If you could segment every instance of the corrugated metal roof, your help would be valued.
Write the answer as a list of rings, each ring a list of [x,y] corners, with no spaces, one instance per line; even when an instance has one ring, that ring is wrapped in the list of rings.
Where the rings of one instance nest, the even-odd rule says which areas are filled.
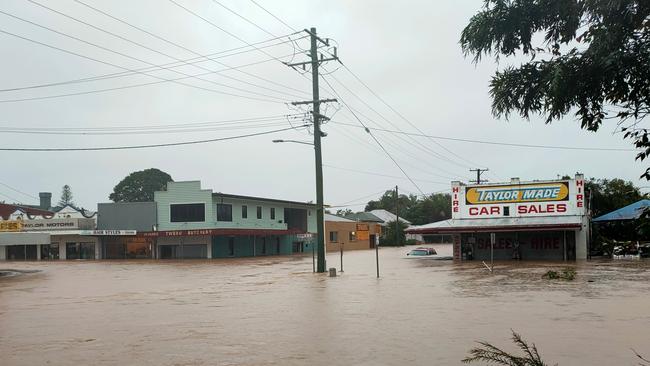
[[[330,214],[325,213],[324,216],[324,221],[341,222],[355,222],[355,221],[347,219],[346,218]]]
[[[634,203],[598,217],[592,220],[594,222],[619,221],[622,220],[634,220],[639,218],[646,208],[650,207],[650,200],[644,199]]]
[[[378,209],[374,210],[371,210],[370,213],[379,218],[383,220],[384,223],[391,222],[395,221],[395,220],[397,216],[393,213],[384,209]],[[401,217],[399,217],[400,222],[402,222],[410,225],[412,223],[411,222]]]
[[[383,223],[384,221],[380,218],[368,212],[360,212],[351,214],[345,216],[345,218],[354,221],[368,222],[372,222]]]
[[[580,228],[582,224],[582,216],[541,216],[537,217],[505,217],[485,219],[451,219],[418,226],[411,226],[405,232],[412,233],[460,232],[486,231],[497,230],[516,230],[539,229],[568,228]]]

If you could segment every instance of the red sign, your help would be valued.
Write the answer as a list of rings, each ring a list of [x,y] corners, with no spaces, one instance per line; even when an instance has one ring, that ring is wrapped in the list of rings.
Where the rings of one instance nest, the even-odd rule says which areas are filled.
[[[196,229],[194,230],[179,230],[165,231],[143,232],[138,232],[136,235],[146,237],[170,237],[193,236],[231,235],[293,235],[302,233],[301,231],[295,230],[258,229]]]

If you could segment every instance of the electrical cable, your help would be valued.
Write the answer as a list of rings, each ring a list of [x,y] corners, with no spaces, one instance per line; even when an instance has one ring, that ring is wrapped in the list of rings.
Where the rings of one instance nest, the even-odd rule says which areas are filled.
[[[153,33],[114,16],[102,10],[92,6],[80,0],[72,0],[92,10],[139,31],[166,43],[189,52],[196,55],[200,55],[201,54],[189,48]],[[239,70],[240,73],[247,75],[274,85],[305,94],[304,91],[260,76],[249,72]],[[260,50],[258,49],[263,49],[264,47],[259,48],[255,47],[258,43],[247,44],[247,47],[254,47],[255,52]],[[296,32],[283,36],[276,37],[273,39],[278,39],[286,37],[290,37],[299,33],[300,32]],[[226,66],[223,62],[219,64]],[[305,38],[302,37],[298,39]]]
[[[10,148],[0,147],[0,151],[29,152],[58,152],[81,151],[96,151],[119,150],[127,150],[179,146],[208,143],[222,141],[233,140],[276,133],[294,129],[307,127],[307,125],[285,128],[261,132],[242,135],[219,138],[190,141],[142,145],[118,146],[100,147],[68,148]]]
[[[548,149],[569,150],[594,151],[606,151],[631,152],[638,151],[634,149],[618,148],[586,147],[565,146],[553,145],[544,145],[528,144],[512,143],[492,141],[457,138],[436,135],[432,135],[416,133],[412,133],[394,130],[378,128],[371,128],[372,130],[387,132],[395,134],[400,134],[445,140],[462,142],[483,144],[505,146],[515,147]],[[355,124],[335,121],[328,121],[331,123],[350,126],[357,128],[361,128]]]
[[[254,0],[251,0],[251,2],[271,16],[283,24],[288,28],[294,31],[296,31],[296,29],[288,24],[284,21],[269,11]]]
[[[419,191],[423,193],[419,186],[415,183],[405,171],[386,149],[384,147],[381,143],[360,119],[356,115],[350,108],[346,102],[341,98],[339,94],[331,85],[327,79],[323,78],[323,80],[327,83],[330,88],[341,101],[351,112],[355,117],[360,124],[365,128],[365,130],[382,149],[386,154],[400,170],[408,179]]]
[[[411,181],[412,184],[414,179],[415,180],[422,182],[434,184],[447,185],[451,184],[448,182],[444,182],[427,180],[418,178],[411,178],[407,176],[405,177],[401,176],[389,175],[386,174],[367,171],[360,170],[341,167],[331,165],[327,164],[323,164],[324,168],[325,167],[361,174],[390,178],[399,179],[405,179]],[[416,183],[413,185],[417,187]],[[422,191],[421,194],[425,194]]]
[[[155,64],[137,57],[134,57],[119,51],[114,50],[63,32],[58,31],[54,29],[0,10],[0,14],[2,14],[60,35],[114,54],[155,67]],[[276,99],[284,102],[286,100],[270,95],[244,89],[232,86],[207,79],[195,76],[170,68],[169,71],[182,75],[223,87],[272,99]],[[118,38],[132,43],[144,48],[161,54],[174,59],[174,57],[161,53],[146,46],[132,41],[108,31],[103,30],[88,23],[51,8],[47,7],[32,0],[27,0],[44,8],[85,25],[104,32]],[[138,72],[141,74],[157,78],[159,78],[146,72]],[[211,74],[212,71],[199,66],[193,65],[195,67],[210,71]],[[197,87],[191,84],[179,83],[186,86]],[[215,90],[207,88],[203,90]],[[126,68],[122,69],[133,71]]]
[[[230,52],[238,49],[247,48],[247,46],[237,48],[191,58],[162,64],[135,69],[135,72],[125,71],[94,76],[58,82],[48,83],[1,89],[0,92],[9,92],[49,87],[66,85],[125,77],[136,75],[141,71],[154,71],[167,70],[179,67],[229,57],[257,50],[246,50],[217,57],[213,57],[221,54]],[[217,74],[231,70],[238,70],[241,68],[260,64],[265,62],[276,61],[270,58],[265,60],[213,71],[214,72],[198,74],[199,75]],[[260,47],[261,48],[267,48],[274,47],[278,45],[293,42],[293,40],[285,41]],[[306,36],[297,39],[307,38]],[[284,57],[290,56],[286,54]],[[265,43],[265,41],[259,43]]]
[[[29,194],[17,189],[12,187],[5,183],[1,182],[0,181],[0,185],[1,185],[11,190],[28,197],[38,200],[40,200],[41,199],[33,195]]]
[[[182,77],[177,79],[168,79],[141,72],[104,61],[51,45],[0,29],[0,33],[8,35],[30,42],[37,44],[66,53],[107,65],[125,70],[134,72],[160,80],[163,82],[171,82],[189,87],[225,95],[247,99],[272,103],[286,104],[279,98],[273,98],[279,100],[271,100],[237,94],[184,83],[177,80],[191,78],[195,76]],[[43,99],[56,98],[66,96],[70,96],[94,93],[98,91],[86,92],[72,93],[54,96],[26,98],[5,100],[0,100],[0,103],[18,102]],[[128,86],[124,87],[119,87],[100,90],[99,92],[129,88],[135,86]],[[137,84],[136,86],[150,85],[160,83],[160,82],[154,82],[142,84]]]
[[[154,125],[138,123],[128,123],[129,126],[110,126],[88,127],[14,127],[8,126],[0,127],[0,132],[3,129],[31,131],[82,131],[110,131],[114,130],[118,131],[133,130],[147,130],[145,131],[160,129],[198,127],[220,125],[238,124],[252,122],[256,122],[276,120],[282,120],[286,118],[298,119],[299,117],[304,118],[305,114],[288,114],[286,115],[274,115],[270,116],[232,119],[218,121],[198,122],[178,124]]]

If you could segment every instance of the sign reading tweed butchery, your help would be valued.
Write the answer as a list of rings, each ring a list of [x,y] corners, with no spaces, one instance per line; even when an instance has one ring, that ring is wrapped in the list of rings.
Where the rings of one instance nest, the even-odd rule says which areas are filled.
[[[585,215],[584,179],[582,175],[576,175],[576,179],[536,182],[522,182],[514,181],[510,183],[488,185],[463,185],[459,182],[452,182],[452,219],[480,218],[516,217],[531,216],[552,216]]]

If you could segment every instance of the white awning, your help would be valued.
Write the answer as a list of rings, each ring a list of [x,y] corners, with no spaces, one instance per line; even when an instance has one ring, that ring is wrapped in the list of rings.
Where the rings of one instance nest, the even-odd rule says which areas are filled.
[[[582,216],[535,216],[531,217],[508,217],[476,219],[451,219],[418,226],[411,226],[405,232],[415,234],[420,233],[425,234],[430,233],[473,232],[508,231],[551,230],[579,230],[582,226]]]
[[[20,232],[11,232],[9,233],[0,233],[0,246],[17,245],[25,245],[46,244],[50,244],[50,233]]]

